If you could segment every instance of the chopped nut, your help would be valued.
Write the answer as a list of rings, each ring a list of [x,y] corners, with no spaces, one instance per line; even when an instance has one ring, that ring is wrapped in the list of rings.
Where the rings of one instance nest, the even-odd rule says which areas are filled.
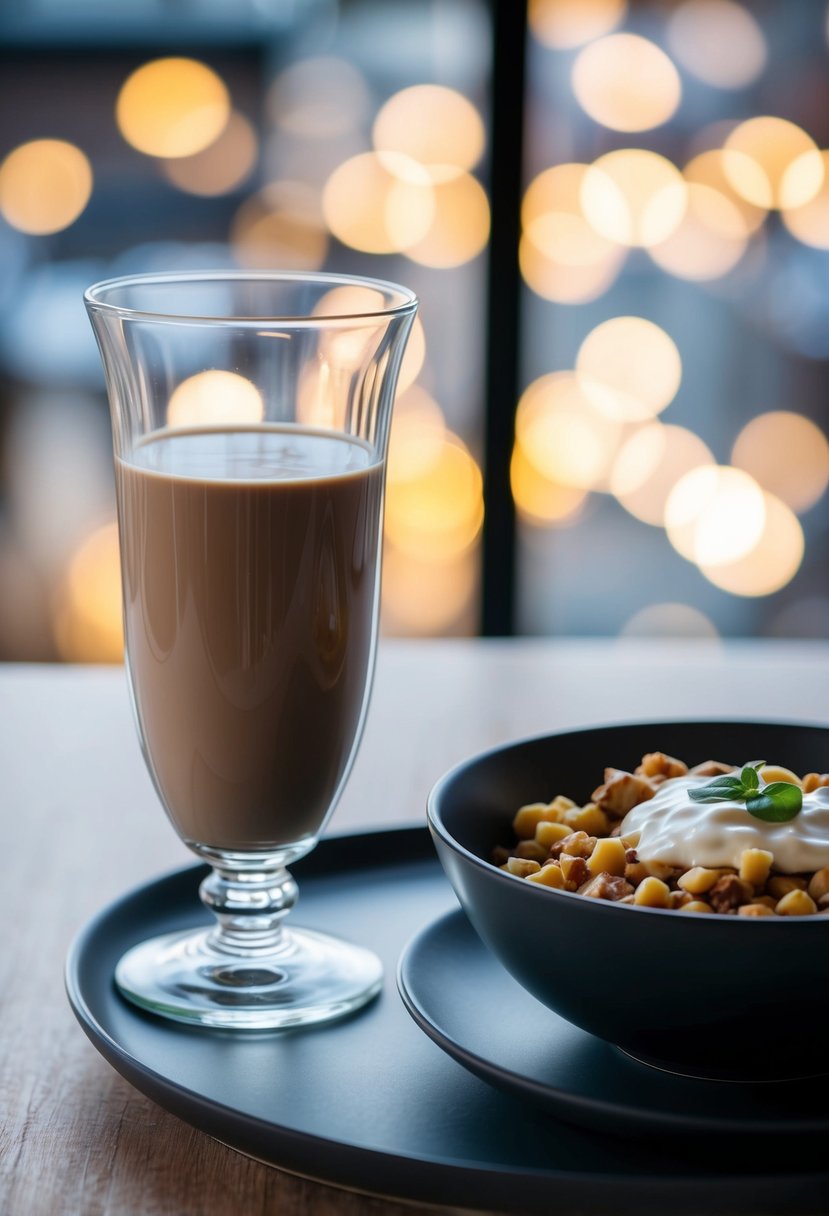
[[[572,856],[589,857],[596,844],[596,838],[588,835],[583,831],[577,831],[556,842],[551,848],[551,857],[559,856],[563,853],[567,853]]]
[[[694,776],[708,776],[713,777],[730,773],[735,770],[735,766],[716,761],[709,760],[694,767],[689,770],[689,775]]]
[[[670,904],[670,891],[666,884],[656,877],[650,876],[643,880],[635,891],[634,898],[635,905],[659,908],[667,908]]]
[[[733,874],[720,877],[709,892],[709,897],[712,908],[719,913],[728,913],[742,905],[751,902],[753,898],[753,891],[750,885]]]
[[[507,861],[501,868],[511,874],[523,878],[541,869],[539,862],[515,857],[510,857]]]
[[[624,875],[626,864],[626,851],[620,839],[616,838],[604,838],[598,840],[588,861],[588,868],[593,875],[599,875],[603,873],[618,876]]]
[[[713,910],[709,904],[704,901],[698,900],[694,900],[681,906],[678,910],[682,912],[699,913],[711,913]]]
[[[772,853],[766,850],[751,848],[743,851],[740,857],[739,878],[757,888],[763,887],[767,880],[774,859]]]
[[[681,890],[676,890],[670,892],[670,907],[674,909],[678,909],[683,907],[687,904],[693,902],[693,896],[688,892]]]
[[[502,846],[497,846],[492,850],[491,857],[491,862],[495,865],[503,868],[511,854],[509,850]]]
[[[588,879],[589,873],[585,859],[579,856],[573,856],[563,852],[559,858],[562,873],[569,889],[575,890]]]
[[[645,779],[624,771],[607,767],[605,771],[605,782],[593,792],[592,800],[613,817],[620,818],[635,806],[654,797],[655,790]]]
[[[805,890],[807,885],[805,880],[793,875],[775,875],[768,881],[767,886],[768,892],[778,900],[782,898],[791,891],[796,889]]]
[[[795,916],[810,915],[816,913],[817,907],[814,901],[804,889],[793,889],[777,903],[775,910],[778,915]]]
[[[655,860],[646,861],[639,863],[644,865],[647,875],[655,877],[665,881],[671,878],[678,872],[677,868],[668,863]]]
[[[635,886],[642,882],[649,876],[644,863],[638,861],[634,862],[626,862],[624,873],[624,877]]]
[[[771,916],[775,915],[774,910],[763,904],[754,902],[740,906],[737,910],[739,916],[754,917],[758,917]]]
[[[618,875],[603,872],[596,875],[586,883],[579,887],[579,893],[588,897],[615,901],[619,901],[628,896],[633,894],[633,887]]]
[[[822,786],[829,786],[829,774],[825,773],[821,775],[815,772],[804,775],[802,782],[802,787],[805,793],[810,793]]]
[[[661,752],[653,752],[645,755],[635,771],[636,775],[643,775],[650,778],[658,776],[668,779],[682,776],[688,773],[688,767],[684,762]]]

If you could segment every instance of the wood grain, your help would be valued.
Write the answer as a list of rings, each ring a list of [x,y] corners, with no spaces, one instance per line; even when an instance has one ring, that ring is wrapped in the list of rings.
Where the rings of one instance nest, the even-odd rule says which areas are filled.
[[[424,1209],[334,1190],[245,1158],[168,1114],[123,1081],[89,1045],[70,1012],[62,987],[63,960],[73,935],[92,914],[124,890],[190,859],[163,816],[145,773],[132,726],[123,672],[117,669],[9,667],[0,670],[2,822],[5,843],[3,947],[0,956],[0,1212],[5,1216],[92,1216],[271,1213],[287,1216],[391,1216]],[[626,718],[738,716],[828,722],[829,645],[488,642],[384,642],[366,736],[351,782],[333,824],[335,830],[422,820],[427,791],[443,770],[466,755],[510,738],[566,727]]]

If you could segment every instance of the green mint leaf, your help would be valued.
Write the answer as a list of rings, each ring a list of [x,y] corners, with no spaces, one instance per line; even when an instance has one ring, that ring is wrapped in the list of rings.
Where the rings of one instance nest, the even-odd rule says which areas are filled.
[[[748,793],[746,800],[746,808],[752,816],[766,822],[780,823],[790,821],[798,815],[802,808],[802,791],[798,786],[788,782],[773,782],[754,793]]]
[[[757,790],[759,786],[758,768],[748,765],[742,768],[741,776],[742,782],[746,790]]]
[[[710,802],[725,801],[744,798],[746,791],[741,778],[729,777],[720,777],[706,785],[698,788],[689,790],[689,796],[693,801],[702,802]]]

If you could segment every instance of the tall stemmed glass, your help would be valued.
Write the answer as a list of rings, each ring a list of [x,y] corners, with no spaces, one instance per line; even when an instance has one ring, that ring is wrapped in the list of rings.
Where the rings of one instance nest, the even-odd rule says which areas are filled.
[[[314,931],[282,925],[298,894],[286,866],[312,850],[348,778],[366,716],[376,645],[385,461],[397,373],[418,302],[410,291],[392,284],[332,275],[230,273],[138,276],[93,285],[84,296],[103,360],[112,414],[128,678],[142,750],[161,803],[184,842],[213,868],[199,890],[217,923],[141,943],[119,960],[115,981],[131,1002],[176,1020],[230,1028],[266,1028],[322,1021],[357,1008],[379,991],[382,966],[370,951]]]

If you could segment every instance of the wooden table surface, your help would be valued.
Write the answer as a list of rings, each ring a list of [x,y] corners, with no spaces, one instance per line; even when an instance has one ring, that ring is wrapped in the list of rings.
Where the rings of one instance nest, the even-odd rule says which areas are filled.
[[[70,940],[88,918],[124,890],[190,860],[159,808],[139,753],[121,669],[11,666],[0,669],[0,810],[7,846],[3,864],[3,944],[0,953],[0,1212],[5,1216],[94,1216],[265,1213],[347,1216],[412,1212],[412,1207],[359,1196],[296,1178],[237,1154],[172,1116],[132,1088],[97,1054],[76,1023],[63,992],[62,965]],[[559,728],[627,719],[718,717],[766,718],[829,723],[829,646],[821,643],[383,641],[371,711],[356,769],[332,825],[333,830],[422,821],[428,787],[450,764],[495,743]]]

